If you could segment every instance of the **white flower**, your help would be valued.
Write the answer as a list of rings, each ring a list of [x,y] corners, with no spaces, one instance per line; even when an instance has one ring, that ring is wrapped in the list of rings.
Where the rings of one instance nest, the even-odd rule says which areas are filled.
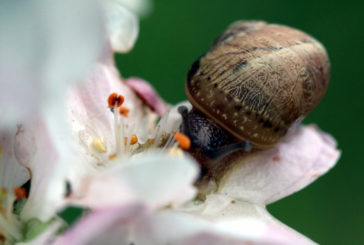
[[[29,198],[22,215],[24,219],[29,219],[35,215],[42,220],[47,220],[58,210],[70,203],[96,208],[106,205],[124,205],[134,202],[142,203],[150,208],[179,203],[192,198],[196,192],[192,185],[198,171],[190,158],[181,155],[182,151],[176,149],[178,144],[173,137],[173,133],[179,128],[179,122],[176,123],[176,111],[164,115],[156,128],[155,123],[159,113],[163,113],[166,107],[149,84],[144,81],[133,78],[127,84],[134,83],[128,86],[121,80],[117,71],[113,66],[111,58],[98,63],[92,75],[82,83],[76,84],[69,88],[66,105],[69,116],[66,129],[60,130],[55,137],[47,128],[51,124],[44,124],[40,121],[23,124],[17,134],[17,143],[16,147],[18,160],[25,166],[36,166],[42,161],[46,161],[55,168],[49,169],[47,176],[40,174],[32,177],[46,179],[47,185],[31,188],[39,195],[32,195],[33,199]],[[109,102],[110,95],[116,98],[123,98],[123,104],[115,106]],[[48,137],[39,137],[40,131],[49,133]],[[43,208],[33,206],[32,202],[40,202]],[[58,151],[59,148],[70,149],[67,156],[65,151]],[[38,157],[43,153],[43,158]],[[174,192],[178,189],[179,193]]]
[[[92,209],[77,225],[58,237],[53,236],[59,223],[51,227],[34,242],[40,243],[53,242],[57,244],[99,244],[104,243],[139,244],[309,244],[314,242],[274,219],[266,210],[265,206],[306,186],[334,165],[339,155],[335,142],[327,135],[312,127],[300,127],[271,149],[253,153],[239,152],[220,162],[231,167],[206,179],[201,175],[196,189],[194,185],[198,171],[193,161],[176,146],[184,142],[173,137],[182,122],[176,108],[168,108],[147,83],[139,79],[121,80],[112,60],[112,52],[103,37],[98,11],[93,4],[86,4],[90,9],[78,16],[76,10],[85,4],[84,0],[79,1],[73,10],[70,0],[55,4],[47,0],[35,0],[36,5],[24,4],[14,5],[32,18],[39,9],[45,9],[46,17],[58,24],[63,23],[63,13],[67,12],[66,26],[60,25],[53,29],[40,19],[34,18],[40,23],[26,22],[26,25],[45,24],[45,43],[41,38],[41,46],[34,45],[34,36],[30,37],[32,49],[21,63],[9,61],[17,47],[26,48],[29,40],[14,36],[20,43],[11,44],[13,36],[1,37],[0,55],[0,85],[7,88],[0,102],[1,109],[8,113],[10,109],[18,112],[27,108],[30,114],[11,114],[12,118],[9,122],[31,115],[17,130],[15,153],[17,159],[27,171],[15,164],[10,131],[1,132],[4,137],[1,141],[0,184],[10,190],[0,195],[1,206],[0,225],[2,238],[11,243],[23,239],[20,221],[28,221],[35,217],[45,222],[55,217],[57,212],[70,203]],[[137,19],[138,5],[130,1],[103,1],[106,12],[106,28],[110,35],[111,50],[123,52],[128,51],[134,44],[138,31]],[[31,187],[28,199],[19,216],[14,215],[11,210],[15,196],[10,189],[23,184],[30,173]],[[94,70],[85,82],[76,84],[68,82],[81,77],[93,64]],[[10,100],[19,87],[21,99],[8,107],[4,107]],[[10,25],[22,27],[24,23],[11,15]],[[80,26],[72,26],[72,17],[81,18]],[[47,43],[52,52],[39,57]],[[88,27],[89,23],[99,31],[95,38]],[[7,33],[7,25],[0,22],[0,33]],[[60,43],[53,42],[60,32]],[[19,66],[19,77],[13,74]],[[39,111],[40,100],[45,102]],[[84,43],[83,37],[92,39]],[[82,32],[75,34],[76,30],[86,30]],[[163,114],[158,124],[156,119]],[[99,63],[93,62],[99,56]],[[101,45],[105,49],[100,53]],[[21,60],[17,55],[15,61]]]
[[[163,208],[156,212],[141,207],[141,211],[126,217],[122,207],[117,208],[107,205],[100,207],[90,215],[81,220],[75,228],[70,230],[56,241],[63,242],[70,240],[80,244],[92,244],[95,240],[99,243],[112,243],[117,241],[121,244],[218,244],[314,244],[314,242],[283,224],[270,215],[265,208],[266,205],[295,192],[309,184],[324,173],[334,165],[340,154],[336,147],[335,141],[328,135],[321,132],[313,126],[302,126],[294,133],[288,136],[280,143],[271,149],[245,157],[237,155],[233,161],[233,168],[218,181],[214,183],[208,183],[199,191],[208,192],[204,199],[197,199],[189,201],[182,206]],[[94,228],[91,236],[89,230],[95,223],[103,225]]]
[[[72,191],[67,200],[74,203],[96,208],[108,205],[124,204],[137,201],[153,207],[182,202],[192,198],[195,192],[192,184],[197,174],[197,170],[189,158],[176,148],[177,144],[172,135],[178,130],[179,120],[175,110],[168,112],[160,119],[160,123],[156,126],[157,112],[163,113],[166,107],[150,85],[139,79],[134,78],[125,82],[120,80],[117,70],[111,65],[99,64],[93,75],[84,83],[78,85],[71,89],[68,98],[68,109],[73,130],[73,137],[77,151],[82,154],[83,161],[74,172],[75,178],[71,179]],[[110,106],[110,95],[123,98],[123,104],[117,107]],[[128,111],[127,115],[119,113],[121,109]],[[180,190],[177,196],[174,196],[176,188]],[[125,84],[132,84],[133,90]]]
[[[73,158],[78,160],[60,165],[58,161],[59,153],[53,147],[52,137],[39,137],[40,131],[47,132],[41,121],[33,124],[24,124],[18,132],[17,137],[17,155],[20,162],[27,166],[34,166],[46,162],[50,165],[46,174],[38,170],[34,180],[42,179],[44,184],[30,189],[36,193],[30,196],[25,206],[22,215],[23,219],[29,219],[35,215],[42,220],[47,220],[58,210],[68,204],[79,205],[97,210],[106,208],[121,207],[120,212],[127,212],[135,207],[140,207],[144,210],[150,211],[167,206],[177,206],[194,197],[196,193],[193,183],[196,178],[198,170],[192,160],[185,155],[177,147],[177,143],[173,138],[173,133],[178,129],[180,118],[175,109],[165,114],[156,128],[155,121],[157,116],[149,107],[142,103],[135,93],[121,81],[115,68],[109,64],[100,63],[94,73],[86,82],[76,85],[70,89],[68,98],[69,124],[72,128],[72,137],[68,137],[62,143],[73,146]],[[164,105],[149,85],[142,81],[134,79],[134,88],[146,103],[156,102],[152,107],[158,111],[163,111]],[[114,93],[118,96],[122,94],[125,102],[118,107],[110,107],[109,96]],[[119,109],[124,107],[130,110],[127,116],[119,113]],[[32,205],[39,202],[38,206]]]
[[[58,188],[51,188],[53,195],[58,190],[57,198],[44,199],[37,197],[45,203],[57,203],[59,208],[70,203],[92,208],[93,213],[55,241],[61,244],[70,239],[81,244],[96,240],[100,242],[125,241],[126,245],[132,242],[136,244],[218,244],[250,242],[254,243],[309,244],[314,242],[274,219],[266,210],[264,206],[306,186],[334,165],[339,155],[332,137],[318,131],[314,126],[300,127],[271,149],[250,154],[238,153],[228,158],[232,168],[217,179],[211,179],[199,185],[199,192],[205,199],[192,199],[195,193],[192,184],[196,175],[196,167],[185,156],[174,158],[166,154],[169,149],[177,149],[172,134],[179,129],[181,118],[177,111],[176,107],[169,110],[161,119],[159,124],[155,128],[156,111],[163,104],[153,90],[140,80],[122,82],[110,59],[107,62],[99,63],[94,73],[86,82],[76,85],[69,91],[68,108],[73,135],[62,143],[73,146],[74,161],[64,166],[62,171],[53,171],[49,183],[54,183]],[[113,93],[116,100],[124,96],[124,104],[115,106],[117,100],[107,101]],[[95,223],[104,225],[90,235],[90,229]],[[128,116],[118,113],[123,106],[129,110]],[[64,195],[65,183],[69,183],[71,189]]]

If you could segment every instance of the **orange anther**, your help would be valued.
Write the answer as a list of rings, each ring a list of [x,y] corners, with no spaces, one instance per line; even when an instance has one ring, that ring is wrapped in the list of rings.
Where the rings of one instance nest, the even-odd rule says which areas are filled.
[[[111,160],[116,158],[116,154],[111,154],[109,157],[110,161]]]
[[[179,145],[181,148],[186,150],[190,148],[191,143],[189,138],[185,135],[181,133],[178,132],[174,134],[174,138],[175,138],[177,142],[178,140]]]
[[[124,100],[124,97],[121,95],[116,94],[118,93],[113,93],[109,95],[108,100],[108,105],[110,108],[119,107],[123,104]]]
[[[135,134],[131,136],[130,143],[132,145],[136,144],[138,142],[138,138]]]
[[[110,161],[111,160],[116,158],[118,156],[116,154],[112,154],[110,155],[109,156]]]
[[[19,187],[17,187],[13,189],[16,199],[16,200],[20,200],[27,197],[27,192],[25,188]]]
[[[124,107],[120,107],[119,109],[119,113],[123,116],[127,118],[129,118],[129,114],[130,110],[128,108]]]

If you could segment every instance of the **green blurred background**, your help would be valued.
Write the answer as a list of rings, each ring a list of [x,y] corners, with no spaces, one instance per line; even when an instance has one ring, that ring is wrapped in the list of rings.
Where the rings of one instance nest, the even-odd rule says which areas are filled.
[[[151,82],[167,102],[176,103],[186,99],[184,92],[184,83],[187,71],[194,60],[206,51],[212,42],[231,22],[241,19],[249,20],[260,19],[269,22],[284,24],[298,28],[314,36],[326,46],[331,60],[331,83],[325,97],[318,107],[305,119],[305,123],[316,123],[324,130],[331,133],[337,140],[343,155],[336,167],[309,187],[268,207],[272,214],[283,222],[321,244],[364,244],[364,198],[362,189],[364,185],[364,147],[362,123],[364,109],[363,54],[364,14],[363,1],[328,1],[308,0],[282,1],[194,0],[173,1],[169,0],[155,0],[153,8],[149,16],[141,21],[139,38],[135,47],[128,55],[117,55],[117,64],[124,77],[139,76]]]

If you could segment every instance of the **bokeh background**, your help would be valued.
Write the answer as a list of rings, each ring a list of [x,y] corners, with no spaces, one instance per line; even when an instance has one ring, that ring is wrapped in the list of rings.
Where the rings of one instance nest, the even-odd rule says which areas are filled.
[[[181,1],[155,0],[153,8],[149,16],[141,21],[139,38],[135,47],[129,54],[116,56],[117,64],[124,76],[139,76],[151,82],[167,102],[174,103],[185,100],[184,85],[186,74],[193,61],[206,51],[214,39],[232,22],[239,19],[252,20],[261,20],[293,26],[313,35],[325,45],[330,56],[332,73],[331,82],[326,96],[316,109],[305,119],[305,123],[314,123],[335,137],[342,152],[342,156],[336,167],[327,174],[303,190],[271,205],[268,208],[272,214],[283,222],[321,244],[364,244],[364,139],[363,121],[364,103],[363,59],[364,51],[364,14],[363,1],[330,1],[308,0],[275,1],[269,0],[254,1],[222,0],[185,0]]]

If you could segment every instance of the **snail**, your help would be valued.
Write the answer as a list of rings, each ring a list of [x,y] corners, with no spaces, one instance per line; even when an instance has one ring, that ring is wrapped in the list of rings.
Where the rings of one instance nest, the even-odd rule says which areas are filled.
[[[285,136],[292,125],[301,120],[317,105],[325,93],[329,83],[329,59],[324,47],[317,40],[305,33],[296,29],[282,25],[270,24],[260,21],[243,22],[239,21],[231,25],[213,44],[207,53],[194,62],[188,73],[185,88],[188,99],[194,107],[189,111],[184,105],[178,108],[183,120],[180,130],[190,138],[193,154],[203,156],[208,159],[216,159],[237,150],[266,149],[276,144]],[[209,167],[210,162],[204,166]]]

